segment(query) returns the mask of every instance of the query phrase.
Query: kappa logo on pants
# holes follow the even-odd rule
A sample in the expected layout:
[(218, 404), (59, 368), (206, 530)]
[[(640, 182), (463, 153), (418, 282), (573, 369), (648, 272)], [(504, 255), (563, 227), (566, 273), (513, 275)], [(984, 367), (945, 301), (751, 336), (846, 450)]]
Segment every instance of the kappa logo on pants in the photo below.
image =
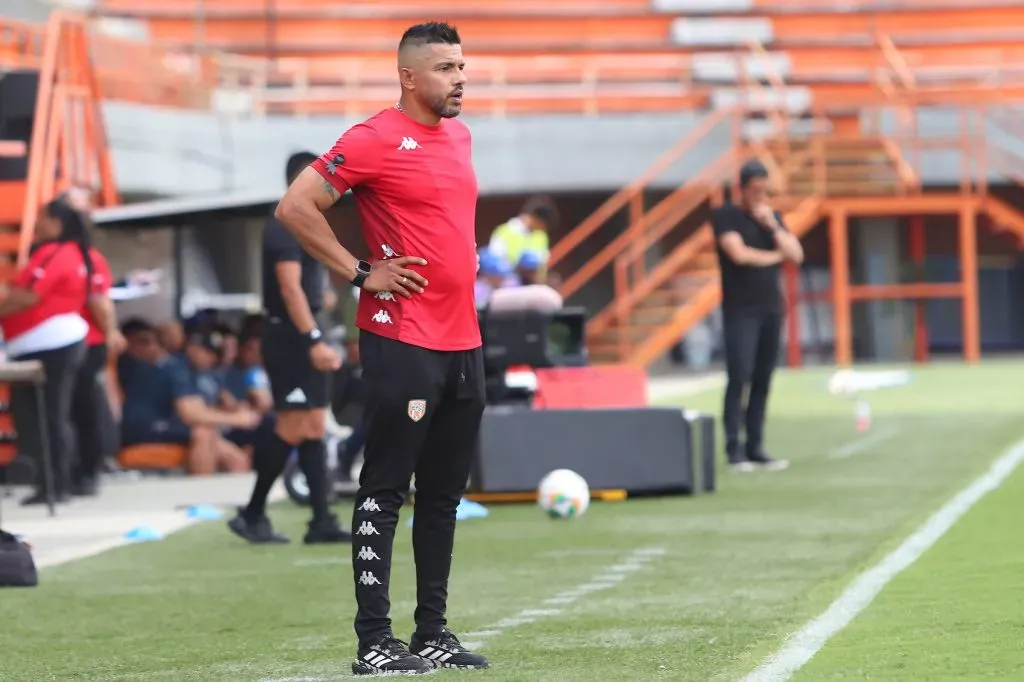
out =
[(357, 558), (364, 561), (376, 560), (380, 560), (380, 558), (371, 547), (366, 546), (362, 546), (360, 550), (357, 555)]
[(379, 531), (377, 530), (371, 522), (364, 521), (356, 532), (356, 534), (361, 535), (367, 536), (374, 535), (380, 535)]
[(375, 585), (379, 585), (382, 583), (369, 571), (363, 571), (359, 577), (358, 581), (361, 585), (368, 586)]
[(363, 503), (358, 509), (361, 511), (370, 512), (379, 512), (381, 509), (377, 503), (376, 504), (375, 498), (366, 498)]

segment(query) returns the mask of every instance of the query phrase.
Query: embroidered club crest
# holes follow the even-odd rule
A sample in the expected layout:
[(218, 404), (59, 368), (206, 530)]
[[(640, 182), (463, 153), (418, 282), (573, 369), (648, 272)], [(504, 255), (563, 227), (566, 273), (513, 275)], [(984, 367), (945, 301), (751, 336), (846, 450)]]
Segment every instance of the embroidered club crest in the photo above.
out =
[(411, 420), (418, 423), (425, 415), (426, 409), (426, 400), (410, 400), (408, 404), (408, 414)]

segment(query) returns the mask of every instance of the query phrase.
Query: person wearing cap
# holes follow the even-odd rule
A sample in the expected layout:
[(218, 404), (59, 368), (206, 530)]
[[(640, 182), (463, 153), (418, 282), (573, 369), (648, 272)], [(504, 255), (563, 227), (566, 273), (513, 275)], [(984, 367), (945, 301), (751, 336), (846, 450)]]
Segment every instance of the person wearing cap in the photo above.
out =
[(539, 255), (542, 260), (542, 265), (546, 263), (549, 252), (549, 232), (557, 228), (559, 217), (557, 208), (551, 198), (544, 196), (535, 196), (528, 200), (518, 215), (496, 228), (492, 234), (488, 247), (493, 254), (501, 258), (511, 267), (515, 267), (525, 252), (530, 251)]
[(249, 470), (249, 459), (238, 446), (225, 439), (221, 432), (233, 429), (253, 429), (261, 422), (260, 415), (247, 407), (228, 411), (222, 407), (223, 382), (217, 368), (223, 343), (218, 333), (196, 333), (188, 339), (183, 358), (176, 358), (154, 343), (149, 343), (145, 352), (138, 355), (130, 375), (124, 383), (125, 396), (122, 420), (122, 442), (124, 446), (154, 443), (182, 444), (188, 446), (187, 466), (192, 475), (212, 474), (219, 470), (240, 472)]
[(475, 296), (478, 309), (485, 307), (493, 291), (509, 285), (509, 281), (513, 276), (513, 272), (503, 257), (497, 254), (488, 247), (478, 251), (479, 265), (475, 287)]
[(536, 251), (530, 250), (523, 252), (518, 261), (516, 267), (515, 272), (519, 284), (526, 285), (546, 284), (543, 269), (545, 261), (544, 255)]
[[(763, 447), (764, 422), (771, 380), (779, 352), (782, 323), (782, 298), (780, 284), (780, 266), (783, 261), (802, 263), (803, 251), (798, 238), (788, 231), (781, 218), (767, 203), (769, 184), (768, 172), (761, 163), (752, 160), (742, 167), (740, 177), (740, 203), (723, 205), (714, 212), (712, 221), (720, 263), (724, 341), (727, 376), (723, 415), (727, 455), (730, 465), (739, 470), (762, 468), (776, 470), (788, 467), (788, 461), (769, 458)], [(741, 447), (740, 439), (741, 422), (745, 423), (746, 444)], [(749, 390), (747, 405), (743, 406), (743, 396)]]

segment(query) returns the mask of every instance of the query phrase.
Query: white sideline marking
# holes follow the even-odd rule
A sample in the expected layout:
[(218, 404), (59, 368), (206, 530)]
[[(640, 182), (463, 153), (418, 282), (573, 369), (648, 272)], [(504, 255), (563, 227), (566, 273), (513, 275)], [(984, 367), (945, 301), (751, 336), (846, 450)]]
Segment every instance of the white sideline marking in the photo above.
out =
[(869, 449), (889, 440), (900, 434), (900, 431), (894, 427), (890, 429), (876, 430), (866, 435), (847, 442), (835, 448), (827, 454), (829, 459), (845, 459)]
[[(632, 551), (619, 563), (601, 568), (598, 573), (592, 580), (560, 593), (543, 601), (543, 605), (555, 605), (564, 606), (572, 603), (583, 596), (614, 587), (630, 573), (640, 570), (650, 561), (665, 554), (665, 549), (660, 547), (649, 547)], [(469, 633), (465, 636), (478, 641), (463, 644), (469, 648), (478, 649), (485, 644), (487, 639), (501, 635), (507, 629), (535, 622), (539, 619), (558, 615), (563, 612), (559, 607), (545, 609), (525, 609), (515, 616), (502, 619), (487, 629)]]
[(994, 461), (989, 470), (956, 495), (934, 514), (896, 549), (880, 562), (857, 577), (829, 607), (826, 611), (788, 638), (781, 649), (767, 659), (753, 672), (745, 678), (745, 682), (775, 682), (787, 679), (815, 656), (833, 636), (839, 632), (867, 607), (888, 582), (918, 559), (932, 546), (966, 513), (987, 494), (1000, 486), (1018, 467), (1024, 459), (1024, 441), (1020, 441)]

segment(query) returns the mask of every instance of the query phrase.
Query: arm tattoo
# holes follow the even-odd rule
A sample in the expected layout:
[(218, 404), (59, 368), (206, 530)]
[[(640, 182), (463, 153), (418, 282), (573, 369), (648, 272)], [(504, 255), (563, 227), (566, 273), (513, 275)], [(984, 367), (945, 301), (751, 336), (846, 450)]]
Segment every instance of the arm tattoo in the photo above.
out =
[(326, 194), (330, 196), (333, 201), (337, 201), (340, 196), (340, 194), (329, 181), (325, 180), (322, 183), (322, 188)]

